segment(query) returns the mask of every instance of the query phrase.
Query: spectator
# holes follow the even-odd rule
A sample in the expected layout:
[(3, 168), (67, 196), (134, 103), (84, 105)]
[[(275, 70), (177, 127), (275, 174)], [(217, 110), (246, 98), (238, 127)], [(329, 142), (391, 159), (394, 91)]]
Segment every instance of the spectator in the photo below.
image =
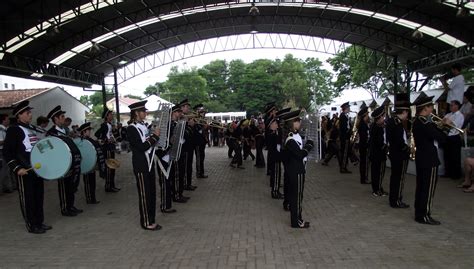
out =
[(459, 64), (454, 64), (451, 68), (451, 70), (453, 77), (449, 85), (448, 84), (445, 78), (440, 79), (443, 85), (443, 86), (448, 93), (447, 96), (447, 103), (451, 103), (451, 101), (456, 100), (460, 102), (460, 104), (463, 100), (463, 95), (465, 87), (465, 83), (463, 75), (461, 73), (461, 65)]
[(460, 188), (464, 188), (465, 189), (464, 192), (469, 193), (474, 193), (474, 185), (472, 185), (472, 179), (471, 181), (472, 176), (473, 171), (474, 173), (474, 157), (467, 157), (464, 161), (464, 173), (465, 175), (464, 182), (456, 187)]
[(6, 131), (10, 123), (8, 115), (4, 114), (0, 114), (0, 187), (2, 187), (3, 192), (6, 193), (12, 193), (15, 186), (8, 171), (8, 167), (3, 157), (3, 146), (6, 135)]
[(39, 116), (36, 121), (37, 126), (39, 130), (43, 132), (44, 133), (38, 132), (37, 131), (37, 135), (38, 139), (42, 139), (46, 136), (47, 128), (47, 127), (49, 123), (49, 119), (43, 116)]

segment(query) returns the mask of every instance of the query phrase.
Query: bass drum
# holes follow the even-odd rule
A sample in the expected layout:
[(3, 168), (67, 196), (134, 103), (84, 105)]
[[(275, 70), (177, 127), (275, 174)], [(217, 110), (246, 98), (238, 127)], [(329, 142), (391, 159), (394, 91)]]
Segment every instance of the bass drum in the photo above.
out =
[(59, 138), (51, 136), (52, 137), (47, 137), (38, 141), (32, 149), (30, 159), (34, 172), (40, 177), (46, 180), (55, 180), (64, 177), (70, 170), (72, 163), (72, 156), (70, 148), (64, 141)]
[(97, 152), (93, 144), (89, 141), (85, 139), (80, 138), (76, 138), (72, 140), (78, 148), (80, 152), (81, 156), (81, 174), (86, 174), (94, 170), (96, 166), (97, 160)]

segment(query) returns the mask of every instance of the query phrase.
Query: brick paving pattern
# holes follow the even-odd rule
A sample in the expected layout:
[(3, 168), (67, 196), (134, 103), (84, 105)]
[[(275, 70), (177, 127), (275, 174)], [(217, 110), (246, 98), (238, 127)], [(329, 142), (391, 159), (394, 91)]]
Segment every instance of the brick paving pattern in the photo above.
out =
[[(195, 179), (196, 191), (185, 194), (192, 197), (187, 204), (173, 204), (179, 212), (169, 215), (157, 214), (157, 222), (164, 228), (156, 232), (142, 230), (139, 225), (138, 202), (135, 181), (131, 170), (130, 155), (123, 153), (117, 157), (122, 162), (117, 181), (122, 191), (116, 194), (104, 193), (102, 179), (98, 179), (98, 205), (85, 205), (82, 184), (77, 195), (77, 206), (85, 212), (74, 218), (60, 216), (56, 181), (45, 183), (45, 220), (55, 228), (43, 235), (34, 235), (26, 232), (19, 208), (17, 194), (0, 194), (0, 268), (20, 267), (93, 268), (103, 267), (115, 268), (322, 268), (474, 268), (474, 238), (473, 195), (461, 193), (453, 180), (440, 179), (435, 197), (433, 217), (442, 221), (442, 226), (425, 226), (413, 221), (414, 177), (408, 175), (404, 200), (412, 206), (409, 210), (391, 209), (388, 205), (388, 197), (376, 198), (371, 195), (370, 185), (360, 185), (356, 167), (351, 169), (355, 174), (339, 175), (335, 160), (328, 168), (312, 163), (308, 167), (303, 206), (304, 219), (311, 222), (310, 229), (291, 229), (289, 213), (283, 211), (281, 200), (271, 200), (265, 169), (256, 169), (250, 160), (244, 162), (245, 170), (230, 169), (225, 148), (207, 148), (206, 166), (209, 179)], [(387, 191), (390, 172), (388, 168), (384, 186)]]

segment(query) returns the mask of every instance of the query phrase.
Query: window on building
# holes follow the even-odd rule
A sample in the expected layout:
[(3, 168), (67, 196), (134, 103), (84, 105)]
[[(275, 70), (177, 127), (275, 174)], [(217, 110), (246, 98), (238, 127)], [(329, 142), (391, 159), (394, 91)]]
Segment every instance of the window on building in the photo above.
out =
[(8, 83), (4, 83), (4, 88), (7, 89), (8, 89)]
[(12, 91), (13, 90), (15, 90), (15, 84), (11, 84)]

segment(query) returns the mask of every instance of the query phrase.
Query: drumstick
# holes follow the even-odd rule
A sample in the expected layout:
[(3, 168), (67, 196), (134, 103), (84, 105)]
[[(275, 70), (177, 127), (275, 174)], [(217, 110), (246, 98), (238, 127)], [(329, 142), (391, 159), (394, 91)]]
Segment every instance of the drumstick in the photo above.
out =
[(35, 163), (33, 167), (26, 169), (26, 173), (27, 172), (34, 169), (40, 169), (41, 168), (41, 164), (39, 163)]

